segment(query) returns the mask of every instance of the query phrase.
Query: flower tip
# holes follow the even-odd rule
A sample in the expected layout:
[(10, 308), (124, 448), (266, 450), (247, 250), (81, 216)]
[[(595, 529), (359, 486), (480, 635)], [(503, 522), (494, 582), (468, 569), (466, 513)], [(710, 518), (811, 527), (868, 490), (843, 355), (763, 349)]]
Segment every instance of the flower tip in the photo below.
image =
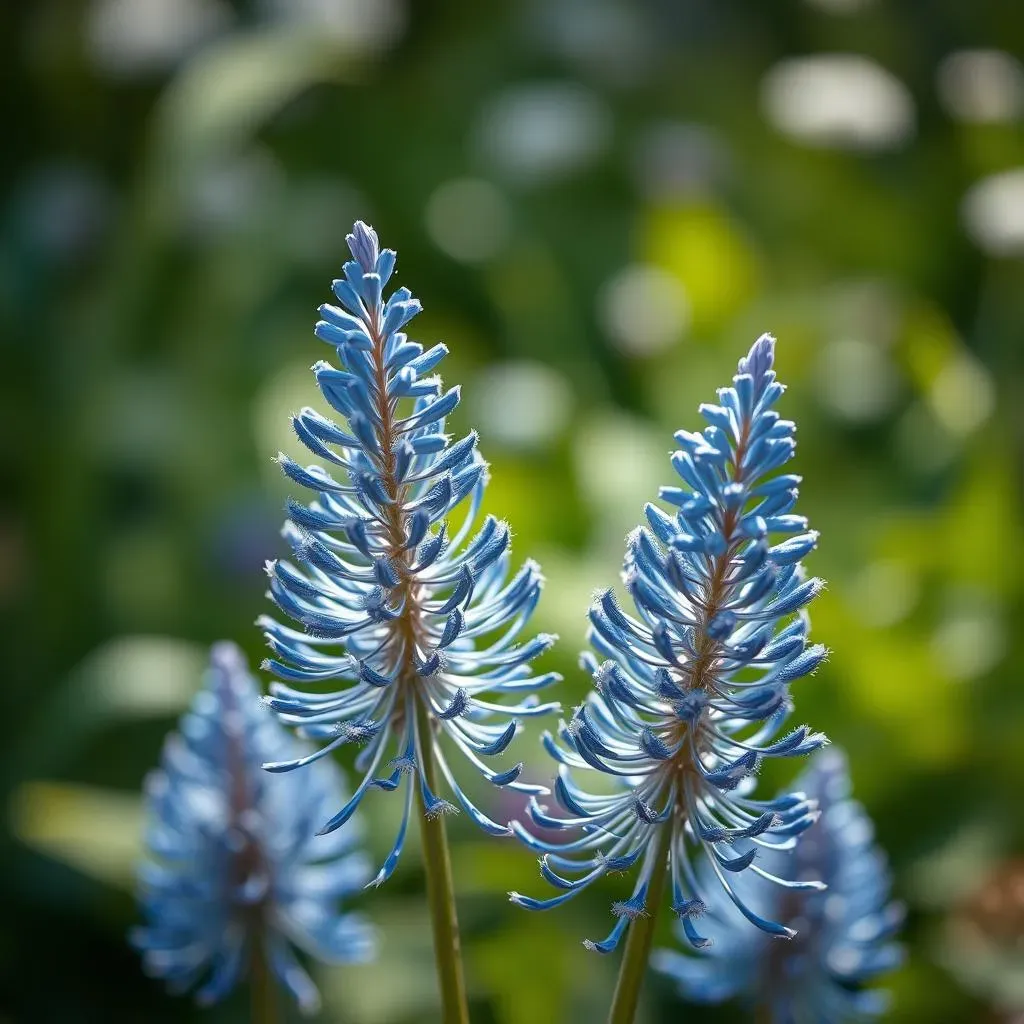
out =
[(645, 905), (635, 902), (632, 900), (615, 901), (612, 905), (612, 913), (617, 917), (624, 917), (631, 921), (648, 916)]
[(701, 898), (695, 896), (694, 898), (681, 900), (673, 903), (671, 907), (672, 911), (681, 919), (686, 918), (698, 918), (704, 915), (707, 910), (707, 906)]
[(345, 237), (353, 256), (358, 262), (365, 273), (370, 273), (374, 271), (379, 255), (379, 242), (377, 234), (372, 227), (361, 220), (356, 220), (351, 233)]
[(244, 656), (237, 644), (231, 641), (222, 640), (217, 642), (211, 647), (210, 662), (215, 671), (231, 676), (246, 671)]
[(446, 815), (459, 813), (459, 809), (451, 803), (443, 799), (438, 798), (425, 809), (425, 817), (429, 820), (433, 820)]
[(745, 357), (740, 359), (737, 368), (737, 376), (749, 376), (755, 388), (759, 391), (768, 383), (767, 375), (773, 371), (774, 355), (776, 340), (770, 333), (763, 333), (753, 344)]

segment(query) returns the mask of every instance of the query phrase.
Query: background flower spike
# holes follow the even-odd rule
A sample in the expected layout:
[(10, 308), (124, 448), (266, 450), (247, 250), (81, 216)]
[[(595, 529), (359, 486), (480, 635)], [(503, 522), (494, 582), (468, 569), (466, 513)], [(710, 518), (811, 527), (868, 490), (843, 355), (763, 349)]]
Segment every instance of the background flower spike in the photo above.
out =
[[(793, 514), (797, 479), (777, 473), (795, 453), (795, 426), (772, 409), (784, 390), (774, 371), (774, 338), (763, 334), (741, 361), (731, 386), (718, 390), (718, 402), (700, 407), (707, 425), (702, 432), (679, 431), (671, 462), (682, 482), (663, 491), (669, 510), (647, 508), (647, 522), (629, 534), (622, 579), (635, 613), (624, 612), (611, 590), (599, 594), (590, 611), (592, 653), (583, 656), (595, 684), (583, 706), (544, 745), (562, 766), (558, 795), (568, 814), (561, 824), (576, 831), (564, 842), (515, 829), (533, 850), (555, 854), (569, 898), (627, 858), (640, 861), (632, 894), (612, 907), (618, 921), (608, 937), (587, 947), (609, 953), (624, 935), (629, 936), (610, 1021), (624, 1023), (633, 1020), (659, 902), (669, 903), (681, 918), (684, 937), (695, 947), (706, 946), (698, 911), (710, 904), (709, 888), (736, 907), (735, 926), (786, 938), (793, 929), (746, 904), (742, 880), (748, 875), (772, 878), (761, 866), (762, 855), (789, 849), (818, 816), (813, 796), (798, 793), (768, 803), (754, 797), (756, 775), (764, 759), (805, 755), (826, 743), (824, 737), (805, 728), (782, 732), (791, 709), (790, 684), (815, 669), (827, 652), (809, 642), (805, 606), (821, 588), (822, 581), (807, 577), (798, 559), (817, 542), (803, 517)], [(597, 773), (608, 776), (591, 790), (584, 782)], [(543, 909), (548, 903), (519, 897), (525, 906)], [(702, 873), (695, 871), (695, 857), (703, 857)]]
[[(394, 268), (395, 253), (381, 248), (373, 229), (358, 221), (347, 239), (353, 256), (332, 288), (339, 304), (322, 305), (315, 334), (336, 348), (341, 370), (320, 363), (313, 369), (326, 401), (347, 419), (347, 427), (301, 413), (298, 435), (318, 458), (331, 454), (332, 472), (281, 461), (287, 476), (314, 493), (307, 507), (292, 502), (284, 533), (295, 557), (270, 563), (270, 597), (299, 628), (263, 616), (260, 621), (275, 657), (264, 664), (282, 681), (271, 685), (270, 700), (282, 721), (333, 750), (357, 739), (364, 744), (356, 763), (363, 776), (350, 803), (320, 825), (328, 832), (346, 822), (369, 789), (394, 790), (412, 786), (420, 816), (445, 1015), (450, 1022), (467, 1019), (443, 816), (461, 809), (487, 834), (511, 835), (507, 824), (493, 821), (455, 779), (452, 754), (494, 785), (531, 794), (539, 788), (520, 779), (517, 765), (496, 763), (514, 734), (517, 719), (544, 710), (531, 694), (558, 679), (554, 673), (535, 674), (528, 663), (555, 641), (546, 634), (520, 645), (519, 638), (539, 598), (543, 580), (536, 562), (510, 572), (509, 527), (489, 516), (477, 523), (488, 474), (473, 432), (455, 441), (446, 432), (446, 418), (460, 402), (459, 388), (444, 391), (439, 377), (430, 374), (448, 351), (441, 345), (425, 351), (404, 332), (421, 305), (404, 287), (385, 298), (382, 291)], [(395, 869), (413, 803), (407, 794), (399, 837), (375, 881), (383, 882)], [(299, 760), (272, 765), (276, 772), (303, 767)], [(341, 681), (341, 688), (325, 693), (317, 689), (327, 680)], [(461, 505), (453, 526), (447, 519)]]
[(289, 991), (305, 1014), (319, 1007), (318, 991), (292, 950), (294, 945), (317, 959), (332, 963), (367, 960), (374, 952), (373, 932), (358, 916), (338, 913), (337, 901), (359, 890), (369, 878), (368, 860), (357, 850), (358, 826), (351, 823), (327, 839), (314, 838), (316, 823), (345, 797), (341, 772), (328, 760), (319, 761), (303, 776), (273, 776), (260, 769), (265, 760), (296, 757), (299, 745), (260, 702), (258, 689), (237, 646), (222, 641), (213, 648), (205, 682), (179, 727), (166, 741), (161, 766), (146, 779), (147, 858), (139, 870), (139, 903), (145, 923), (132, 931), (131, 940), (142, 953), (146, 973), (164, 980), (173, 992), (193, 990), (203, 1006), (223, 999), (246, 974), (252, 978), (255, 1020), (272, 1015), (273, 980)]
[[(720, 888), (706, 886), (710, 906), (705, 931), (713, 944), (699, 955), (659, 949), (652, 958), (653, 966), (676, 982), (683, 997), (699, 1003), (718, 1003), (735, 997), (757, 1007), (767, 1022), (783, 1024), (796, 1020), (825, 1020), (839, 1024), (850, 1024), (883, 1016), (888, 1006), (887, 993), (865, 985), (902, 962), (902, 951), (893, 939), (904, 917), (901, 906), (890, 901), (890, 876), (884, 853), (875, 845), (873, 828), (862, 808), (851, 797), (846, 757), (834, 747), (817, 753), (797, 785), (819, 804), (820, 818), (802, 837), (794, 852), (766, 852), (759, 862), (765, 874), (747, 873), (740, 883), (745, 902), (761, 915), (798, 929), (792, 942), (780, 943), (746, 926)], [(800, 889), (798, 879), (821, 878), (828, 891)], [(769, 875), (787, 881), (789, 889), (776, 884)], [(681, 940), (688, 941), (681, 927), (676, 928)]]

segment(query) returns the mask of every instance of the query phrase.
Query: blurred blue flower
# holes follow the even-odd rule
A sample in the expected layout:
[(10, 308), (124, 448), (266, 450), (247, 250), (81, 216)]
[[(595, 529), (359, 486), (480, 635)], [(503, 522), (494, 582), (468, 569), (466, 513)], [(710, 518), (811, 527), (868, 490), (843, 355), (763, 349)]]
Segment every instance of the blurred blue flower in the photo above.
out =
[[(316, 495), (308, 506), (292, 501), (284, 533), (296, 560), (269, 563), (270, 596), (301, 630), (262, 616), (260, 621), (274, 656), (263, 665), (278, 677), (266, 700), (284, 721), (325, 744), (314, 754), (267, 764), (275, 772), (298, 768), (346, 744), (365, 745), (355, 764), (364, 775), (352, 798), (321, 828), (327, 833), (347, 822), (370, 787), (391, 791), (405, 785), (405, 812), (394, 845), (374, 881), (379, 886), (397, 867), (416, 786), (427, 817), (458, 809), (430, 788), (423, 756), (428, 752), (458, 804), (489, 834), (509, 835), (510, 828), (489, 818), (460, 787), (449, 764), (450, 751), (456, 751), (491, 783), (534, 794), (547, 790), (517, 781), (523, 764), (499, 771), (485, 763), (508, 748), (520, 718), (557, 709), (557, 704), (540, 705), (532, 693), (558, 680), (557, 673), (533, 674), (529, 662), (554, 642), (549, 634), (515, 643), (538, 600), (543, 580), (533, 561), (509, 576), (509, 527), (488, 515), (473, 534), (488, 477), (474, 432), (454, 442), (444, 431), (445, 418), (459, 403), (459, 388), (443, 391), (440, 378), (430, 373), (448, 352), (441, 343), (425, 351), (402, 331), (421, 306), (405, 287), (382, 299), (396, 261), (393, 250), (380, 250), (376, 233), (359, 221), (347, 239), (353, 256), (332, 286), (339, 305), (324, 305), (314, 333), (336, 349), (342, 369), (320, 361), (312, 368), (324, 398), (348, 422), (344, 429), (307, 407), (292, 418), (297, 435), (316, 456), (340, 470), (337, 480), (318, 465), (303, 467), (282, 455), (278, 459), (286, 475)], [(309, 686), (342, 679), (344, 687), (328, 693), (309, 692)], [(458, 527), (450, 530), (447, 516), (464, 502)], [(442, 733), (450, 743), (445, 751), (437, 740)]]
[[(649, 525), (628, 536), (623, 579), (639, 618), (622, 611), (610, 590), (598, 594), (590, 613), (592, 652), (582, 656), (596, 689), (544, 745), (559, 765), (554, 794), (566, 817), (553, 816), (534, 797), (528, 806), (533, 826), (576, 830), (582, 834), (563, 843), (542, 839), (516, 821), (512, 828), (529, 847), (542, 854), (541, 874), (562, 893), (543, 901), (512, 892), (512, 901), (535, 910), (558, 906), (606, 875), (640, 868), (632, 895), (611, 908), (618, 920), (607, 939), (585, 945), (602, 953), (615, 949), (630, 920), (648, 914), (647, 895), (670, 865), (672, 904), (688, 940), (697, 947), (707, 943), (694, 922), (704, 910), (707, 884), (697, 882), (693, 854), (704, 852), (713, 878), (749, 921), (773, 935), (792, 935), (792, 928), (757, 913), (736, 890), (737, 875), (750, 871), (789, 889), (820, 888), (819, 882), (780, 879), (756, 859), (759, 851), (787, 849), (817, 818), (814, 801), (800, 792), (767, 801), (753, 799), (754, 778), (764, 758), (803, 755), (826, 741), (803, 726), (778, 736), (791, 708), (789, 684), (815, 670), (827, 654), (823, 646), (807, 644), (808, 620), (803, 609), (823, 584), (805, 574), (799, 562), (817, 543), (804, 518), (792, 513), (800, 477), (773, 474), (794, 455), (794, 426), (771, 409), (784, 390), (773, 373), (774, 339), (765, 334), (741, 361), (731, 387), (718, 390), (719, 404), (699, 407), (709, 424), (702, 433), (678, 432), (672, 463), (686, 487), (663, 487), (659, 496), (678, 510), (673, 516), (648, 503), (645, 510)], [(573, 778), (579, 768), (604, 777), (592, 793)]]
[(715, 941), (710, 951), (696, 956), (661, 949), (654, 954), (653, 965), (677, 982), (683, 997), (702, 1003), (716, 1003), (738, 996), (762, 1008), (774, 1024), (811, 1020), (842, 1024), (881, 1016), (888, 1007), (887, 993), (861, 986), (901, 963), (902, 951), (892, 939), (902, 921), (902, 907), (889, 901), (890, 877), (884, 853), (873, 842), (873, 826), (860, 805), (851, 799), (846, 757), (834, 748), (818, 753), (798, 784), (820, 803), (821, 819), (803, 836), (794, 853), (771, 853), (764, 858), (781, 877), (821, 879), (828, 885), (828, 892), (785, 892), (749, 872), (738, 883), (747, 902), (763, 914), (784, 922), (798, 933), (790, 942), (777, 942), (753, 929), (745, 928), (724, 892), (711, 886), (706, 932)]
[(310, 1013), (320, 1005), (317, 989), (295, 956), (293, 944), (317, 958), (332, 963), (366, 960), (373, 954), (373, 933), (358, 916), (338, 914), (336, 901), (361, 888), (370, 872), (364, 857), (353, 850), (358, 837), (354, 824), (328, 838), (314, 838), (316, 823), (346, 795), (338, 768), (327, 761), (305, 777), (277, 778), (261, 770), (264, 760), (297, 756), (297, 744), (264, 707), (240, 649), (228, 642), (214, 645), (206, 680), (177, 731), (167, 738), (160, 767), (146, 779), (148, 857), (139, 870), (140, 905), (146, 924), (132, 931), (132, 943), (142, 951), (145, 970), (179, 993), (198, 986), (196, 998), (203, 1005), (221, 1000), (260, 959), (292, 993), (303, 1010)]

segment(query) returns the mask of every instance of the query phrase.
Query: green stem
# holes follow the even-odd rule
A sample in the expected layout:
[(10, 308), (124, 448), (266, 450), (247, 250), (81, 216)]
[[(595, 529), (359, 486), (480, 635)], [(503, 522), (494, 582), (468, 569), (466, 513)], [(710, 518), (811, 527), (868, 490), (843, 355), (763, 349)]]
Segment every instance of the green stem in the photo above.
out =
[(649, 883), (646, 901), (647, 912), (645, 916), (637, 918), (630, 923), (625, 947), (607, 1024), (633, 1024), (649, 956), (658, 910), (662, 901), (669, 859), (669, 848), (672, 831), (672, 822), (668, 821), (661, 825), (655, 853), (655, 863)]
[[(451, 867), (444, 820), (441, 815), (431, 818), (426, 815), (421, 791), (417, 786), (417, 795), (420, 817), (423, 855), (426, 874), (428, 900), (431, 913), (436, 962), (442, 1001), (442, 1024), (469, 1024), (469, 1020)], [(421, 769), (430, 792), (437, 792), (436, 775), (430, 717), (423, 700), (416, 699), (417, 728), (421, 741)]]
[(262, 934), (258, 933), (254, 936), (250, 969), (251, 1015), (252, 1024), (277, 1024), (278, 1019), (277, 988), (268, 960)]

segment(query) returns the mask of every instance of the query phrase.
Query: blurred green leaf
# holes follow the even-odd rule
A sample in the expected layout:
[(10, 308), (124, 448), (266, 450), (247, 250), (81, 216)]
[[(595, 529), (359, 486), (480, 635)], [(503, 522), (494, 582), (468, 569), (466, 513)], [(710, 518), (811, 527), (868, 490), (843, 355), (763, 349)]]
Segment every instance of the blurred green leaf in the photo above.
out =
[(108, 791), (72, 784), (35, 781), (23, 784), (14, 794), (10, 810), (12, 833), (25, 844), (80, 871), (90, 877), (124, 889), (131, 889), (133, 873), (142, 853), (143, 810), (141, 796)]
[(198, 172), (242, 144), (299, 95), (314, 84), (350, 79), (355, 55), (340, 36), (300, 24), (242, 31), (200, 51), (165, 92), (154, 115), (153, 151), (149, 163), (148, 202), (161, 201), (163, 216), (173, 216), (177, 209), (176, 201)]

